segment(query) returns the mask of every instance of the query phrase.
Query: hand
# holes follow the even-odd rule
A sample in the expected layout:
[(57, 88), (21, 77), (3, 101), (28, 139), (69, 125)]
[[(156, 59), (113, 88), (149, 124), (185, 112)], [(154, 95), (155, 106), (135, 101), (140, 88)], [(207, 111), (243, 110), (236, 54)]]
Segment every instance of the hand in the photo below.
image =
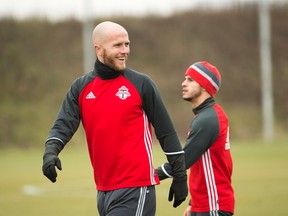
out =
[(183, 216), (191, 216), (191, 206), (188, 206), (185, 210)]
[(54, 183), (56, 182), (57, 173), (55, 167), (55, 166), (60, 170), (62, 170), (61, 162), (57, 155), (51, 154), (45, 154), (43, 158), (43, 163), (42, 170), (44, 175)]
[(188, 194), (187, 177), (186, 175), (182, 177), (184, 178), (178, 179), (174, 178), (171, 185), (169, 192), (169, 195), (168, 200), (171, 201), (173, 200), (173, 196), (174, 197), (174, 201), (173, 206), (175, 208), (181, 204), (186, 198)]

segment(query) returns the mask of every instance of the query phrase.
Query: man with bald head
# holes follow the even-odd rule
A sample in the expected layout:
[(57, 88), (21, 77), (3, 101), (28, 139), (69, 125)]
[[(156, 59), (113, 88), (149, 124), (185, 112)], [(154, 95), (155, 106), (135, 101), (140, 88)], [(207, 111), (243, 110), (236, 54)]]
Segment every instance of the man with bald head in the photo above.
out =
[(99, 24), (94, 28), (92, 38), (97, 58), (93, 70), (80, 77), (73, 82), (63, 102), (55, 122), (50, 131), (46, 141), (42, 168), (44, 175), (52, 181), (56, 182), (57, 173), (55, 168), (62, 169), (58, 155), (75, 133), (81, 121), (84, 128), (97, 191), (97, 205), (100, 216), (154, 216), (156, 209), (156, 200), (155, 185), (159, 184), (159, 179), (153, 166), (152, 143), (152, 126), (171, 167), (172, 183), (169, 192), (168, 200), (173, 202), (174, 207), (179, 206), (186, 198), (188, 194), (187, 179), (185, 168), (184, 154), (175, 130), (155, 83), (146, 75), (127, 67), (126, 63), (130, 52), (130, 43), (127, 31), (120, 25), (113, 22), (107, 21)]
[(98, 60), (109, 67), (117, 71), (123, 71), (126, 67), (126, 63), (130, 52), (129, 45), (130, 43), (127, 31), (120, 25), (109, 21), (98, 24), (94, 29), (92, 38), (96, 53)]

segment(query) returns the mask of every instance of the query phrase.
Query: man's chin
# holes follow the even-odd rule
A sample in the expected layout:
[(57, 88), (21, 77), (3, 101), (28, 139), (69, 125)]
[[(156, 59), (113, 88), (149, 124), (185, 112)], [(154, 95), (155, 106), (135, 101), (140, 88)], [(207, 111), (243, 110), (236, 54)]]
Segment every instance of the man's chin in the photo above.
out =
[(120, 65), (122, 66), (117, 66), (115, 69), (118, 71), (124, 71), (126, 69), (126, 65)]
[(191, 102), (193, 100), (191, 98), (183, 97), (181, 98), (186, 101)]

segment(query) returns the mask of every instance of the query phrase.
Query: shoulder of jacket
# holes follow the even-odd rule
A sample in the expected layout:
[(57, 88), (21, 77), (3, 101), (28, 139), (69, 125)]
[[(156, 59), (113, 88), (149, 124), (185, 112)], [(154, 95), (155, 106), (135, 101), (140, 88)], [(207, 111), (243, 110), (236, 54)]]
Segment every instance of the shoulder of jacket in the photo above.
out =
[(137, 77), (141, 78), (145, 80), (149, 80), (150, 81), (151, 79), (148, 75), (143, 73), (130, 68), (126, 68), (124, 76), (128, 75), (126, 76), (130, 77), (129, 76)]
[(95, 79), (97, 76), (97, 74), (92, 71), (90, 72), (89, 72), (79, 77), (74, 80), (71, 86), (70, 91), (77, 92), (78, 92), (78, 95), (85, 87), (85, 86)]
[(81, 76), (77, 78), (73, 81), (73, 85), (82, 85), (91, 82), (96, 76), (97, 78), (97, 74), (92, 71), (87, 73), (86, 73)]
[(209, 127), (216, 123), (217, 125), (218, 123), (218, 117), (216, 112), (213, 106), (210, 106), (200, 112), (195, 116), (193, 120), (193, 124), (195, 124)]

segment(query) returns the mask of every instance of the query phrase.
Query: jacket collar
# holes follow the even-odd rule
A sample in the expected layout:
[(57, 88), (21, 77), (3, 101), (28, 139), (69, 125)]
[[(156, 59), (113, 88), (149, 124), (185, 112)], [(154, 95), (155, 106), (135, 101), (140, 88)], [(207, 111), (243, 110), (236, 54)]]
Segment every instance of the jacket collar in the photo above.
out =
[(116, 78), (122, 74), (122, 73), (123, 72), (117, 71), (104, 64), (97, 59), (94, 65), (94, 69), (95, 71), (101, 79), (106, 80), (112, 79)]
[(215, 101), (213, 97), (210, 97), (208, 98), (202, 103), (197, 107), (193, 109), (192, 110), (195, 115), (196, 115), (200, 112), (208, 107), (213, 106), (215, 103)]

